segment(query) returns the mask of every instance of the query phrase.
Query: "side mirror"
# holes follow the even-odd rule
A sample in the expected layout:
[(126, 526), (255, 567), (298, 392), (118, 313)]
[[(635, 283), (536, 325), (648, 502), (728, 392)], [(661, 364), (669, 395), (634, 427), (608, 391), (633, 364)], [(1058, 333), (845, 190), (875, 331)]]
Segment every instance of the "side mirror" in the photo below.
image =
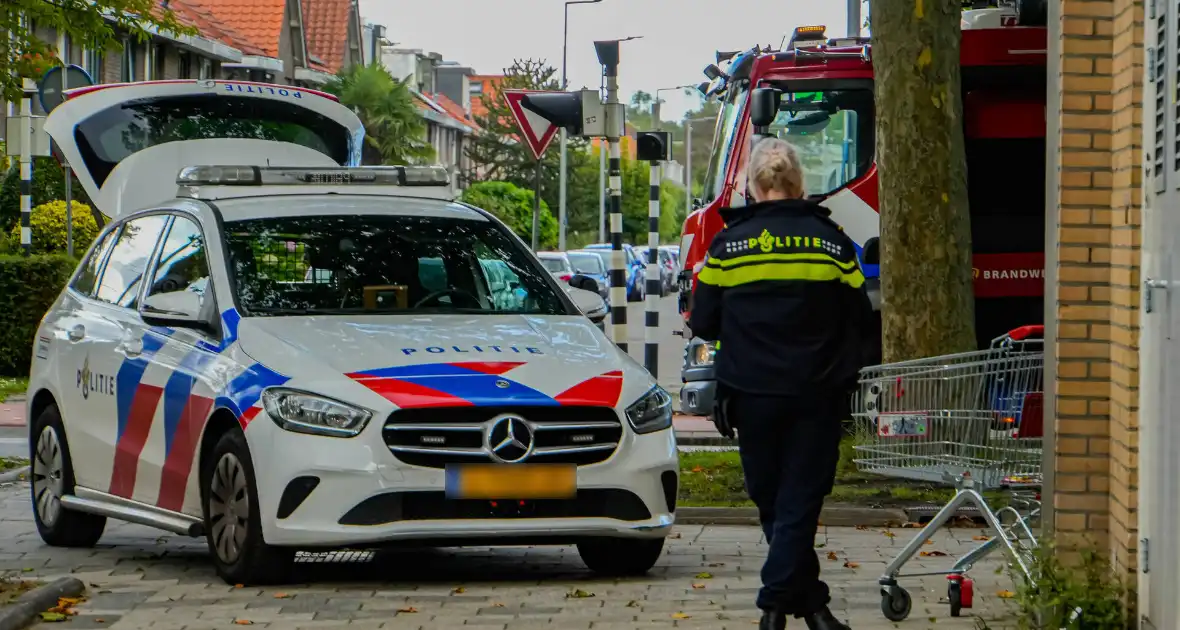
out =
[(605, 320), (608, 310), (606, 303), (598, 293), (577, 288), (570, 286), (567, 291), (574, 303), (584, 315), (596, 324)]
[(183, 290), (165, 293), (159, 293), (148, 296), (145, 300), (141, 312), (142, 320), (151, 325), (208, 329), (210, 324), (201, 316), (202, 295), (192, 291)]
[(716, 64), (710, 64), (704, 68), (704, 74), (710, 81), (715, 80), (719, 77), (723, 76), (723, 73), (720, 69)]
[(879, 237), (872, 237), (865, 242), (862, 253), (862, 257), (864, 264), (868, 264), (875, 265), (880, 264), (880, 252)]
[(600, 288), (596, 280), (588, 276), (580, 274), (573, 275), (568, 283), (570, 287), (598, 294)]
[(753, 126), (758, 127), (767, 127), (777, 118), (782, 95), (780, 90), (773, 88), (757, 88), (751, 93), (750, 108), (750, 119)]

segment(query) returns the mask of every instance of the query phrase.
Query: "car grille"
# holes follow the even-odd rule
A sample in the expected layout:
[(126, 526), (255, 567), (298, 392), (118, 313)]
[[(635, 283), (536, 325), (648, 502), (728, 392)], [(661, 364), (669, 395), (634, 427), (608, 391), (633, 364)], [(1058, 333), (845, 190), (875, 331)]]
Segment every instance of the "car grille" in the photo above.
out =
[(617, 448), (622, 435), (622, 426), (615, 410), (603, 407), (478, 407), (398, 410), (391, 414), (384, 427), (384, 440), (397, 459), (406, 464), (432, 468), (443, 468), (449, 464), (495, 462), (485, 444), (486, 431), (494, 419), (504, 414), (512, 414), (524, 419), (532, 429), (533, 451), (526, 461), (536, 463), (561, 463), (585, 465), (606, 461)]

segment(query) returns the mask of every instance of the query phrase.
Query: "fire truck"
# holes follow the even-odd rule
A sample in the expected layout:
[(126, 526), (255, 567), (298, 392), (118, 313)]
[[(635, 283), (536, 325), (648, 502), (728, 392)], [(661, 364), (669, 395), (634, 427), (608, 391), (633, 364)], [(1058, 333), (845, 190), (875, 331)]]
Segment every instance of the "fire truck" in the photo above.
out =
[[(714, 399), (714, 344), (693, 337), (687, 325), (697, 264), (704, 260), (713, 237), (724, 227), (720, 209), (747, 203), (744, 173), (753, 137), (759, 133), (785, 138), (799, 149), (809, 195), (826, 207), (855, 243), (877, 316), (878, 336), (866, 353), (872, 359), (880, 360), (879, 210), (875, 138), (872, 49), (869, 37), (827, 38), (824, 26), (802, 26), (777, 50), (754, 48), (737, 54), (722, 53), (704, 70), (711, 83), (701, 89), (721, 102), (702, 197), (685, 221), (681, 239), (680, 304), (686, 340), (680, 399), (682, 413), (711, 416)], [(1043, 322), (1045, 203), (1046, 4), (1044, 0), (992, 1), (990, 6), (965, 3), (961, 21), (961, 75), (973, 258), (976, 330), (981, 347), (1010, 329)], [(771, 92), (776, 108), (758, 107)]]

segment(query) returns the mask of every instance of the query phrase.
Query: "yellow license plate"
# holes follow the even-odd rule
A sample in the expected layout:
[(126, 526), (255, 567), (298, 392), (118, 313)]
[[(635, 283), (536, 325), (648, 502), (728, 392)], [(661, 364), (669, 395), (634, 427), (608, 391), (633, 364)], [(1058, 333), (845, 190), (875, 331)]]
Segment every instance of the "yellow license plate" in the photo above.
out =
[(549, 464), (470, 464), (450, 466), (446, 468), (446, 496), (453, 499), (566, 499), (576, 497), (576, 467), (571, 465)]

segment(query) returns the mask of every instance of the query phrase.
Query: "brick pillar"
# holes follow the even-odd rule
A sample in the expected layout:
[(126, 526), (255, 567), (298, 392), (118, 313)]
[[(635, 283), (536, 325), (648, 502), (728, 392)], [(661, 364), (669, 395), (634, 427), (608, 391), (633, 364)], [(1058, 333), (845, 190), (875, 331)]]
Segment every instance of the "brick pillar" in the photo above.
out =
[(1110, 310), (1109, 265), (1111, 182), (1111, 101), (1112, 1), (1097, 0), (1061, 3), (1060, 113), (1058, 219), (1058, 285), (1056, 289), (1058, 326), (1055, 352), (1057, 361), (1054, 526), (1063, 543), (1080, 542), (1079, 535), (1088, 534), (1099, 546), (1106, 543), (1109, 477), (1109, 344), (1094, 338), (1109, 330)]

